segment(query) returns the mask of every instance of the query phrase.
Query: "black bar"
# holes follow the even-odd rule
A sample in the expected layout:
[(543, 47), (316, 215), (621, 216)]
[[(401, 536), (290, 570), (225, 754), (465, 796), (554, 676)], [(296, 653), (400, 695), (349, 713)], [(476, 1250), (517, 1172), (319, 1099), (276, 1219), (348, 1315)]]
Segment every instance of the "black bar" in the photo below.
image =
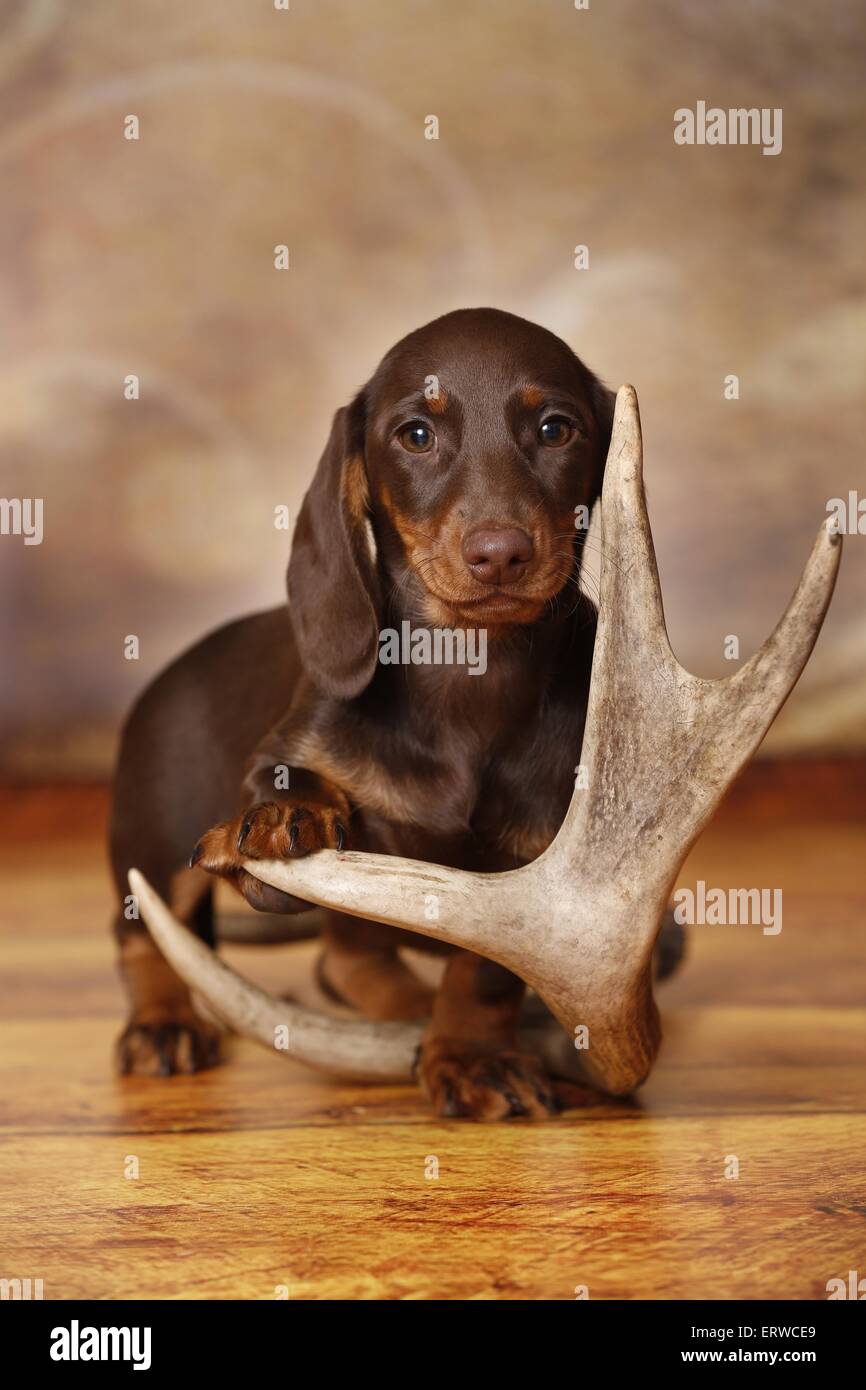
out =
[[(313, 1381), (317, 1355), (322, 1355), (321, 1375), (333, 1379), (335, 1354), (342, 1347), (358, 1358), (357, 1373), (366, 1379), (389, 1378), (395, 1373), (386, 1345), (352, 1338), (348, 1327), (335, 1339), (299, 1341), (322, 1318), (321, 1327), (333, 1329), (333, 1309), (311, 1301), (236, 1302), (48, 1302), (4, 1300), (0, 1307), (4, 1362), (16, 1366), (19, 1384), (30, 1371), (61, 1382), (72, 1376), (92, 1379), (101, 1373), (160, 1376), (183, 1369), (224, 1380), (227, 1375), (259, 1376), (281, 1371), (289, 1382), (298, 1375)], [(447, 1370), (454, 1343), (439, 1341), (443, 1312), (458, 1319), (462, 1336), (484, 1335), (477, 1354), (511, 1345), (528, 1313), (535, 1333), (538, 1317), (554, 1317), (548, 1331), (565, 1339), (549, 1372), (560, 1380), (566, 1351), (570, 1354), (574, 1380), (601, 1359), (606, 1370), (666, 1371), (672, 1367), (783, 1368), (793, 1364), (809, 1367), (826, 1379), (828, 1373), (855, 1365), (864, 1330), (863, 1313), (846, 1299), (817, 1301), (623, 1302), (579, 1301), (544, 1314), (537, 1303), (510, 1308), (507, 1324), (497, 1324), (501, 1314), (474, 1302), (467, 1308), (437, 1303), (434, 1323), (424, 1313), (418, 1331), (429, 1329), (431, 1339), (421, 1357), (424, 1374), (429, 1374), (431, 1349)], [(381, 1330), (399, 1336), (407, 1327), (393, 1311)], [(358, 1316), (341, 1303), (340, 1319)], [(54, 1353), (77, 1354), (78, 1359), (54, 1359)], [(368, 1311), (360, 1330), (372, 1331)], [(84, 1359), (95, 1349), (106, 1359)], [(115, 1351), (128, 1359), (110, 1359)]]

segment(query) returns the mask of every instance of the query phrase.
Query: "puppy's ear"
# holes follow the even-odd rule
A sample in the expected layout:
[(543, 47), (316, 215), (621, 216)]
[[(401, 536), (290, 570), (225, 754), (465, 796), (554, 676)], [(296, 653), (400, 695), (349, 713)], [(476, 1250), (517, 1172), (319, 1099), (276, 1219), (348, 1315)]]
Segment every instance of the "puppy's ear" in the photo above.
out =
[(374, 672), (378, 655), (379, 605), (374, 543), (369, 521), (367, 477), (365, 466), (365, 396), (362, 390), (349, 406), (339, 410), (334, 418), (330, 437), (302, 506), (294, 534), (287, 576), (291, 619), (301, 658), (312, 679), (324, 692), (341, 699), (355, 698), (368, 684)]
[(599, 449), (602, 472), (606, 459), (611, 437), (616, 399), (616, 393), (608, 389), (597, 378), (593, 380), (591, 395), (594, 412), (599, 431)]
[(593, 502), (600, 498), (607, 457), (611, 439), (616, 397), (616, 393), (605, 387), (601, 381), (594, 377), (591, 384), (590, 394), (598, 432), (598, 447), (596, 461), (595, 484), (593, 490)]

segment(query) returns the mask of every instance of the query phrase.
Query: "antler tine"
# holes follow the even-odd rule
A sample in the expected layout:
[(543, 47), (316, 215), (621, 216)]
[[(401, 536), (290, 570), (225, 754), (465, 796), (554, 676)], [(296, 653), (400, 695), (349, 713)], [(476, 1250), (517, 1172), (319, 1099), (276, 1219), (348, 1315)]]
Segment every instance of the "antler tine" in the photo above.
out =
[(213, 950), (175, 920), (163, 901), (137, 869), (129, 870), (129, 884), (158, 947), (184, 980), (203, 996), (219, 1017), (242, 1035), (329, 1072), (373, 1081), (400, 1081), (410, 1076), (420, 1036), (420, 1028), (398, 1023), (374, 1023), (364, 1020), (335, 1018), (272, 996), (224, 964)]
[(811, 653), (833, 594), (842, 553), (842, 537), (829, 518), (820, 527), (801, 578), (785, 612), (770, 636), (748, 662), (724, 682), (732, 706), (738, 710), (740, 738), (748, 754), (759, 743), (770, 723), (785, 701)]
[(623, 385), (617, 393), (610, 448), (605, 468), (601, 507), (603, 548), (601, 592), (606, 592), (615, 600), (600, 606), (598, 639), (616, 634), (632, 642), (639, 640), (650, 659), (673, 660), (665, 623), (659, 576), (644, 494), (642, 432), (637, 396), (633, 385)]
[(599, 609), (590, 691), (581, 757), (584, 784), (578, 783), (561, 830), (546, 854), (552, 860), (570, 859), (581, 854), (588, 841), (595, 841), (607, 863), (612, 842), (628, 852), (629, 831), (622, 824), (623, 816), (650, 793), (643, 819), (659, 806), (647, 777), (657, 733), (654, 706), (670, 706), (669, 694), (682, 683), (695, 680), (681, 669), (672, 653), (666, 628), (658, 571), (643, 487), (642, 433), (636, 391), (626, 384), (617, 393), (610, 447), (606, 464), (601, 506), (602, 544)]

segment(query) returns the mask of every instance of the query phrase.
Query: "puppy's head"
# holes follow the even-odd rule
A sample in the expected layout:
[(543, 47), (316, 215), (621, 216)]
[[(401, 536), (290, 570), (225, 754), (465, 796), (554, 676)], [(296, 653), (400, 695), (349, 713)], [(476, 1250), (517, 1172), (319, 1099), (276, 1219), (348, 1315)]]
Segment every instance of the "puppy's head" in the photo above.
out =
[(366, 387), (338, 416), (298, 522), (289, 569), (289, 588), (296, 633), (308, 668), (324, 689), (346, 698), (365, 688), (375, 668), (382, 595), (396, 595), (398, 606), (411, 620), (445, 626), (496, 626), (533, 623), (576, 577), (585, 532), (579, 522), (598, 497), (610, 435), (614, 398), (558, 337), (524, 320), (493, 309), (452, 312), (407, 336), (388, 353)]

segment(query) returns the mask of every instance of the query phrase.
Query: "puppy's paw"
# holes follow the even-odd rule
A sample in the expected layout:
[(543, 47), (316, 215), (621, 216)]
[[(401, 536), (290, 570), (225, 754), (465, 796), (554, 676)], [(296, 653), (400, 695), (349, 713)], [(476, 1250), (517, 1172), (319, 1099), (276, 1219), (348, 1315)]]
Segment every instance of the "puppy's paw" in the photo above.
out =
[(444, 1117), (461, 1117), (479, 1120), (500, 1120), (514, 1117), (545, 1119), (558, 1112), (560, 1107), (551, 1081), (538, 1058), (533, 1055), (512, 1050), (496, 1052), (475, 1047), (463, 1040), (435, 1038), (422, 1044), (418, 1067), (420, 1081), (437, 1114)]
[(245, 859), (262, 860), (276, 860), (302, 856), (323, 848), (343, 849), (346, 841), (345, 829), (337, 810), (331, 807), (264, 802), (252, 807), (242, 815), (210, 830), (201, 838), (192, 853), (189, 864), (217, 874), (231, 874), (240, 869)]
[(117, 1070), (123, 1075), (167, 1076), (178, 1073), (192, 1073), (215, 1066), (219, 1061), (220, 1034), (218, 1030), (195, 1014), (191, 1008), (164, 1009), (160, 1007), (132, 1017), (117, 1042), (116, 1051)]

